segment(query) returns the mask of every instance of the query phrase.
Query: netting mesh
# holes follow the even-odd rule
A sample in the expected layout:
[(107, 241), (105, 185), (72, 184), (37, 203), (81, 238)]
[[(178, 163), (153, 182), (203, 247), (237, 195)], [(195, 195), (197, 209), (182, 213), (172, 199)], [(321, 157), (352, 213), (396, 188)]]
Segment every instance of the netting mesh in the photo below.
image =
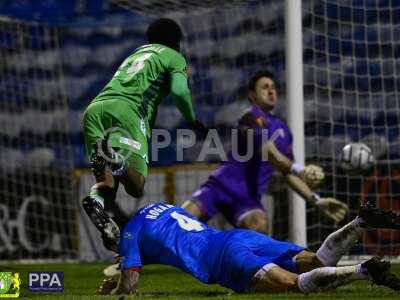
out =
[[(351, 210), (348, 220), (356, 215), (359, 203), (369, 199), (376, 202), (379, 207), (398, 211), (399, 206), (396, 170), (399, 156), (399, 129), (398, 114), (399, 110), (398, 79), (399, 65), (396, 59), (399, 54), (399, 46), (395, 37), (399, 35), (399, 3), (391, 1), (349, 1), (338, 3), (334, 1), (303, 1), (305, 125), (306, 153), (307, 161), (323, 165), (328, 175), (324, 188), (320, 191), (322, 195), (333, 196), (349, 204)], [(282, 81), (284, 73), (283, 3), (275, 1), (253, 1), (243, 5), (211, 9), (206, 11), (192, 9), (192, 13), (162, 9), (162, 14), (176, 18), (186, 30), (185, 52), (193, 69), (192, 84), (198, 110), (204, 110), (204, 117), (214, 124), (232, 122), (240, 114), (233, 107), (245, 98), (244, 82), (250, 73), (257, 69), (268, 66), (277, 74), (278, 81)], [(338, 160), (340, 149), (350, 141), (362, 141), (371, 147), (378, 161), (373, 173), (365, 176), (346, 176), (339, 167)], [(371, 253), (378, 249), (381, 254), (397, 255), (399, 239), (394, 232), (374, 231), (365, 235), (365, 246), (354, 247), (352, 253)], [(310, 248), (317, 247), (327, 234), (337, 227), (313, 210), (308, 209), (308, 239)], [(287, 212), (285, 201), (274, 201), (282, 206), (279, 211)], [(276, 228), (285, 228), (287, 217), (276, 219), (285, 222)], [(280, 232), (276, 235), (283, 238), (286, 233)], [(280, 107), (276, 113), (281, 114), (285, 111)], [(218, 110), (224, 104), (226, 108)]]
[(0, 165), (0, 214), (1, 218), (0, 231), (0, 256), (6, 259), (31, 258), (71, 258), (77, 255), (76, 234), (75, 201), (71, 173), (73, 166), (70, 140), (66, 134), (68, 126), (68, 107), (65, 95), (59, 55), (57, 30), (43, 25), (0, 18)]
[(167, 1), (153, 0), (148, 1), (146, 0), (133, 1), (127, 0), (112, 0), (110, 1), (124, 8), (145, 14), (154, 15), (158, 15), (169, 14), (172, 12), (179, 12), (195, 14), (205, 10), (209, 10), (213, 8), (225, 8), (236, 5), (242, 4), (242, 3), (251, 2), (247, 0), (234, 0), (230, 1), (218, 0), (206, 0), (202, 1), (190, 0), (185, 1), (165, 0)]
[[(358, 204), (368, 199), (376, 203), (378, 207), (399, 211), (400, 203), (398, 183), (399, 155), (399, 121), (400, 103), (399, 92), (400, 82), (399, 78), (400, 66), (398, 61), (400, 45), (397, 38), (400, 33), (400, 3), (395, 1), (306, 1), (303, 8), (304, 42), (304, 77), (306, 136), (306, 150), (307, 158), (321, 164), (329, 174), (322, 193), (332, 195), (349, 204), (352, 210), (348, 218), (356, 216)], [(378, 161), (374, 170), (364, 176), (347, 176), (339, 167), (337, 159), (342, 148), (348, 141), (360, 141), (369, 145)], [(400, 239), (398, 233), (383, 230), (370, 232), (364, 236), (365, 245), (354, 248), (353, 253), (377, 253), (398, 256)], [(316, 245), (336, 226), (327, 226), (320, 218), (309, 211), (308, 241), (311, 247)]]
[[(150, 8), (140, 1), (111, 1), (132, 11), (152, 17), (157, 16), (171, 17), (180, 23), (184, 32), (183, 51), (188, 61), (191, 72), (191, 88), (194, 100), (194, 105), (198, 118), (204, 121), (209, 125), (217, 128), (226, 149), (229, 149), (229, 135), (225, 136), (249, 106), (247, 98), (247, 82), (250, 76), (256, 71), (267, 68), (273, 72), (278, 85), (284, 81), (284, 1), (235, 1), (231, 3), (222, 5), (208, 5), (196, 4), (187, 2), (183, 5), (178, 0), (172, 4), (157, 1), (153, 1)], [(284, 239), (288, 238), (288, 206), (286, 194), (278, 191), (283, 186), (274, 184), (272, 189), (275, 196), (275, 214), (273, 230), (275, 236)], [(171, 103), (165, 102), (161, 107), (156, 125), (165, 128), (175, 128), (170, 124), (181, 117), (176, 114), (176, 109), (169, 109)], [(284, 117), (285, 111), (284, 84), (279, 89), (280, 99), (275, 112)], [(187, 161), (196, 160), (201, 147), (200, 143), (185, 152), (184, 156)], [(207, 157), (212, 161), (216, 162), (215, 158)], [(193, 187), (192, 192), (197, 188)]]
[[(0, 183), (2, 200), (0, 204), (0, 253), (10, 258), (33, 257), (73, 257), (76, 253), (75, 236), (77, 198), (72, 186), (71, 171), (74, 166), (87, 166), (80, 130), (80, 117), (85, 107), (111, 77), (120, 63), (137, 47), (145, 42), (144, 33), (149, 22), (157, 16), (173, 17), (183, 26), (185, 35), (183, 49), (191, 68), (191, 87), (194, 97), (194, 105), (199, 119), (223, 131), (232, 127), (248, 106), (246, 84), (249, 74), (264, 67), (272, 70), (278, 83), (284, 82), (284, 2), (277, 0), (243, 1), (144, 1), (115, 0), (106, 3), (113, 3), (135, 13), (121, 21), (122, 14), (105, 17), (105, 22), (98, 24), (85, 15), (83, 1), (79, 3), (79, 12), (86, 20), (52, 27), (42, 24), (6, 19), (0, 20)], [(348, 219), (355, 216), (358, 204), (369, 199), (382, 208), (400, 211), (399, 170), (399, 71), (400, 2), (396, 1), (371, 1), (367, 0), (329, 1), (306, 0), (303, 4), (305, 124), (306, 160), (322, 165), (328, 174), (322, 194), (336, 197), (349, 204), (352, 209)], [(192, 170), (174, 174), (174, 192), (164, 189), (165, 183), (173, 177), (163, 173), (151, 178), (146, 187), (146, 198), (152, 201), (167, 199), (172, 195), (182, 201), (192, 193), (207, 175)], [(337, 159), (340, 148), (349, 141), (362, 141), (370, 146), (378, 160), (376, 167), (367, 176), (346, 176), (339, 168)], [(400, 236), (394, 231), (373, 231), (364, 236), (365, 246), (355, 247), (351, 253), (399, 254)], [(271, 191), (274, 195), (274, 236), (285, 239), (288, 231), (288, 209), (285, 188), (280, 181), (271, 183)], [(308, 208), (308, 241), (311, 248), (317, 247), (326, 235), (338, 227)], [(159, 109), (157, 127), (172, 131), (183, 124), (182, 118), (171, 101), (166, 100)], [(166, 165), (174, 164), (176, 144), (182, 141), (176, 141), (160, 158)], [(281, 116), (285, 115), (283, 83), (276, 113)], [(186, 163), (196, 158), (200, 145), (184, 153)], [(130, 198), (127, 210), (136, 208), (137, 202)]]

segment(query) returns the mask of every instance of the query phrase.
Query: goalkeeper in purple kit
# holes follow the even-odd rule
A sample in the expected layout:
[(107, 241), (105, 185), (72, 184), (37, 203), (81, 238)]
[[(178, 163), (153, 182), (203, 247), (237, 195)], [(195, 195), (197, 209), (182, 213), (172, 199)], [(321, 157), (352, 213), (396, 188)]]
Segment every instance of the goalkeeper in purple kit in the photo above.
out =
[[(243, 115), (239, 121), (239, 130), (244, 136), (250, 128), (254, 133), (255, 154), (248, 161), (237, 161), (230, 152), (227, 162), (221, 163), (217, 170), (213, 172), (206, 182), (194, 193), (191, 200), (185, 202), (183, 206), (186, 210), (202, 220), (207, 221), (220, 211), (233, 226), (251, 229), (267, 233), (267, 219), (264, 209), (260, 202), (261, 197), (267, 188), (275, 169), (283, 173), (289, 186), (306, 200), (336, 222), (342, 220), (348, 208), (344, 203), (332, 198), (321, 198), (311, 189), (319, 186), (324, 178), (324, 172), (320, 167), (313, 165), (304, 166), (294, 162), (292, 150), (292, 134), (286, 124), (271, 112), (277, 103), (277, 92), (273, 76), (269, 71), (259, 71), (253, 75), (248, 84), (248, 97), (252, 105), (248, 112)], [(247, 137), (242, 137), (243, 141), (239, 145), (247, 145)]]
[(104, 209), (104, 201), (114, 201), (119, 184), (121, 182), (127, 193), (137, 198), (142, 196), (146, 177), (148, 172), (148, 143), (155, 120), (158, 106), (163, 99), (170, 94), (178, 108), (192, 129), (203, 130), (201, 122), (197, 121), (192, 106), (191, 94), (188, 85), (186, 70), (187, 66), (185, 59), (180, 52), (180, 44), (182, 37), (181, 29), (177, 23), (170, 19), (158, 19), (149, 26), (146, 34), (149, 44), (139, 47), (128, 57), (124, 60), (113, 77), (89, 105), (84, 112), (83, 127), (86, 149), (97, 183), (92, 187), (89, 195), (82, 202), (83, 207), (93, 223), (102, 234), (104, 245), (108, 248), (110, 243), (119, 238), (119, 232), (117, 224), (108, 216)]

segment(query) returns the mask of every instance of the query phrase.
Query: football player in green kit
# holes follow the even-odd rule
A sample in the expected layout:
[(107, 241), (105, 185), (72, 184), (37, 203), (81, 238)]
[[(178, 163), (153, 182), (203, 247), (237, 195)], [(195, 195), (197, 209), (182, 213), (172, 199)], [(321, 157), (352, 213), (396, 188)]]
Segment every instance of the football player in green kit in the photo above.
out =
[(87, 152), (96, 181), (92, 187), (89, 194), (82, 202), (82, 206), (97, 229), (101, 232), (104, 245), (109, 249), (109, 244), (119, 238), (119, 229), (116, 223), (104, 210), (104, 202), (115, 200), (116, 193), (120, 182), (124, 187), (127, 193), (136, 198), (142, 197), (146, 177), (148, 173), (148, 143), (155, 120), (158, 106), (165, 97), (171, 94), (175, 104), (191, 127), (198, 131), (204, 131), (204, 126), (196, 119), (192, 106), (191, 93), (188, 87), (186, 60), (180, 52), (180, 44), (182, 37), (182, 31), (178, 24), (170, 19), (162, 18), (151, 23), (146, 33), (149, 44), (139, 47), (128, 57), (121, 64), (113, 77), (89, 105), (85, 111), (83, 119), (83, 128)]

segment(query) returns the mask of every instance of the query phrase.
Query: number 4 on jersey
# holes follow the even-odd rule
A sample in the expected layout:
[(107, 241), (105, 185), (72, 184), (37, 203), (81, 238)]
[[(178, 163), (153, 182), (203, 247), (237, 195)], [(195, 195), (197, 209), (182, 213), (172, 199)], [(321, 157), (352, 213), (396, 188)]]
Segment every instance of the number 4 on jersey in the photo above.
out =
[(198, 232), (204, 230), (204, 228), (200, 222), (184, 215), (178, 213), (178, 212), (175, 211), (171, 213), (170, 216), (176, 220), (181, 228), (187, 231), (196, 231)]

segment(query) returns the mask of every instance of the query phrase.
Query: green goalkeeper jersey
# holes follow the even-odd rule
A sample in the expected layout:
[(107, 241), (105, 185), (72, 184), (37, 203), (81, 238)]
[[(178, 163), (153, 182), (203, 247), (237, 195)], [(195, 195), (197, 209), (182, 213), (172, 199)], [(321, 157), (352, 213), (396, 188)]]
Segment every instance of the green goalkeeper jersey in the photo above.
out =
[[(186, 61), (182, 54), (168, 47), (158, 44), (149, 44), (138, 48), (136, 51), (124, 60), (111, 80), (101, 91), (93, 101), (96, 102), (111, 99), (117, 99), (123, 101), (128, 101), (134, 112), (136, 112), (138, 117), (145, 121), (147, 129), (146, 131), (149, 139), (151, 133), (151, 129), (154, 124), (158, 106), (162, 99), (168, 95), (171, 91), (171, 80), (175, 73), (179, 73), (181, 77), (187, 86)], [(191, 102), (190, 91), (185, 96), (180, 98), (184, 100), (175, 100), (176, 104), (188, 121), (194, 121), (194, 115)], [(186, 101), (185, 105), (176, 102), (178, 101)]]

